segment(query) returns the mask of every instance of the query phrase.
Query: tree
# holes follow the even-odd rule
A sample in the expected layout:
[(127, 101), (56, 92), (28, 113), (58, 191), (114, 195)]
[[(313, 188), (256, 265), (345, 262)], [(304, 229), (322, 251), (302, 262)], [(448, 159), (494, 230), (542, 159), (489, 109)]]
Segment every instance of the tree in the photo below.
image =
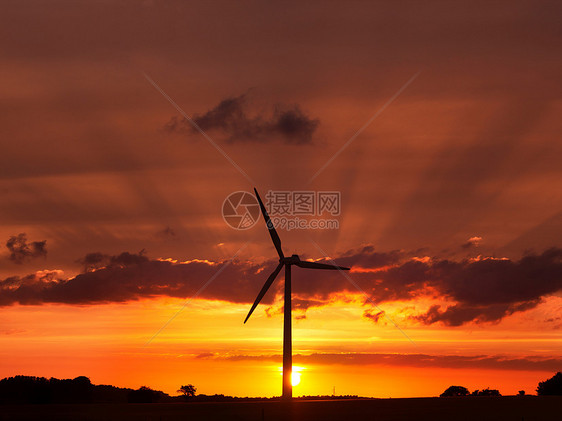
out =
[(543, 382), (539, 382), (537, 389), (537, 395), (562, 395), (562, 373), (558, 372), (551, 378)]
[(195, 396), (196, 392), (197, 389), (191, 384), (187, 384), (189, 385), (184, 385), (180, 387), (181, 388), (177, 391), (182, 394), (187, 401), (190, 398)]
[(443, 392), (440, 396), (441, 397), (446, 397), (463, 396), (467, 396), (469, 393), (468, 389), (464, 387), (460, 386), (451, 386)]

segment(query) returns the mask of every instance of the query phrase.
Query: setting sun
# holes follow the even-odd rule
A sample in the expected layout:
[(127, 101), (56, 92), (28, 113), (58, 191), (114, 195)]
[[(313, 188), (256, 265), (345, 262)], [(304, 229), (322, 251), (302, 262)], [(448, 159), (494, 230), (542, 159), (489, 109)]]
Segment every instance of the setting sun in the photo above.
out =
[[(291, 382), (293, 387), (297, 386), (301, 383), (302, 371), (306, 369), (305, 368), (301, 366), (293, 366), (292, 369), (291, 378)], [(282, 375), (283, 373), (283, 369), (282, 367), (278, 367), (279, 374)]]
[(301, 378), (301, 373), (293, 371), (292, 374), (292, 386), (296, 386), (300, 384)]

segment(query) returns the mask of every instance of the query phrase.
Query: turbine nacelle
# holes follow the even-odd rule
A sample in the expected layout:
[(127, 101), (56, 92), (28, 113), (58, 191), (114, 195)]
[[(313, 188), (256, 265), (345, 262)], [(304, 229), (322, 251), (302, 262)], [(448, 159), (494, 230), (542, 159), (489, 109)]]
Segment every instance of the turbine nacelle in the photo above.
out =
[(279, 261), (281, 263), (285, 264), (289, 264), (294, 265), (292, 264), (297, 264), (301, 261), (298, 255), (296, 254), (294, 254), (289, 257), (280, 258)]

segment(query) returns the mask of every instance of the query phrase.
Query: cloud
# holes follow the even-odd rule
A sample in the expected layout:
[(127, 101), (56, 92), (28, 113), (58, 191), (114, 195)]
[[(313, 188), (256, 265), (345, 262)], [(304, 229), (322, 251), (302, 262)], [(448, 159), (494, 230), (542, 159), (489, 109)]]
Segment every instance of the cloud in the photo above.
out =
[(562, 290), (562, 249), (552, 247), (541, 254), (530, 254), (516, 261), (492, 258), (465, 260), (458, 262), (443, 261), (433, 263), (431, 270), (434, 279), (431, 284), (445, 296), (457, 302), (455, 306), (449, 307), (439, 314), (434, 307), (426, 315), (426, 322), (442, 321), (447, 324), (458, 325), (471, 320), (497, 321), (507, 315), (532, 308), (539, 304), (542, 298)]
[[(243, 94), (237, 97), (231, 97), (221, 101), (218, 105), (201, 115), (196, 114), (192, 119), (205, 132), (215, 130), (225, 135), (227, 141), (232, 142), (243, 141), (264, 142), (279, 138), (288, 144), (312, 144), (312, 137), (319, 124), (319, 120), (310, 118), (302, 112), (298, 105), (291, 106), (280, 104), (275, 105), (272, 115), (265, 117), (259, 114), (254, 116), (250, 115), (247, 94)], [(196, 129), (185, 119), (174, 116), (165, 126), (165, 130), (169, 132), (179, 132), (198, 133)]]
[(365, 310), (362, 316), (372, 321), (376, 324), (381, 320), (385, 313), (384, 311), (380, 311), (376, 312), (371, 310)]
[[(150, 260), (142, 251), (136, 254), (126, 252), (113, 256), (106, 255), (102, 253), (91, 253), (79, 261), (85, 266), (85, 272), (68, 279), (61, 278), (61, 272), (51, 273), (42, 272), (22, 277), (11, 277), (0, 281), (0, 306), (16, 304), (35, 305), (44, 303), (93, 304), (128, 301), (163, 296), (186, 298), (192, 296), (217, 272), (228, 263), (194, 260), (178, 263), (167, 260)], [(219, 277), (202, 292), (201, 298), (239, 302), (246, 302), (253, 300), (263, 281), (262, 275), (257, 273), (259, 266), (246, 262), (235, 261), (226, 267)], [(275, 295), (275, 287), (264, 299), (264, 303), (271, 303)]]
[(104, 266), (108, 260), (109, 256), (99, 252), (92, 252), (94, 253), (89, 253), (83, 258), (76, 261), (84, 266), (84, 271), (87, 272), (92, 271)]
[[(562, 249), (552, 248), (540, 254), (530, 254), (518, 260), (490, 258), (467, 259), (456, 261), (425, 257), (417, 257), (401, 251), (378, 252), (370, 245), (344, 253), (336, 259), (340, 264), (353, 267), (350, 275), (356, 284), (377, 303), (403, 301), (415, 304), (418, 298), (432, 299), (434, 303), (428, 310), (409, 316), (411, 320), (429, 325), (438, 323), (450, 326), (459, 326), (470, 322), (481, 323), (501, 321), (504, 317), (536, 307), (545, 298), (562, 290)], [(53, 303), (88, 304), (118, 302), (163, 296), (186, 298), (192, 296), (219, 270), (224, 267), (224, 271), (198, 296), (205, 299), (222, 300), (237, 303), (252, 303), (268, 273), (272, 272), (278, 262), (270, 261), (258, 265), (249, 261), (215, 262), (200, 260), (177, 262), (171, 260), (151, 259), (142, 251), (138, 253), (126, 252), (112, 256), (101, 253), (91, 253), (80, 260), (85, 272), (65, 280), (59, 271), (41, 272), (25, 277), (11, 277), (0, 281), (0, 305)], [(294, 309), (303, 317), (307, 309), (327, 305), (337, 300), (355, 300), (359, 292), (337, 271), (314, 271), (299, 269), (294, 271), (293, 298)], [(274, 314), (280, 311), (278, 298), (282, 292), (281, 276), (261, 302), (270, 306), (267, 313)], [(363, 316), (378, 323), (383, 314), (367, 308)]]
[(461, 247), (464, 249), (468, 249), (473, 247), (477, 247), (479, 246), (481, 241), (482, 241), (482, 237), (476, 236), (469, 238)]
[(26, 233), (21, 233), (16, 236), (11, 236), (7, 242), (6, 246), (10, 252), (8, 259), (17, 264), (22, 264), (24, 261), (39, 257), (46, 257), (47, 253), (46, 245), (46, 241), (37, 241), (28, 243)]
[[(414, 301), (419, 298), (428, 297), (438, 301), (452, 303), (447, 306), (436, 304), (424, 313), (411, 317), (415, 320), (427, 324), (439, 323), (451, 326), (457, 326), (470, 322), (498, 322), (507, 316), (534, 308), (546, 297), (562, 290), (562, 249), (552, 248), (540, 254), (529, 254), (518, 260), (491, 258), (465, 259), (457, 261), (435, 258), (424, 258), (412, 257), (400, 252), (380, 253), (368, 247), (347, 254), (337, 259), (338, 263), (352, 267), (351, 278), (377, 303), (396, 301)], [(310, 273), (306, 283), (295, 283), (294, 291), (301, 296), (329, 298), (330, 294), (346, 290), (354, 291), (346, 281), (342, 286), (333, 275)]]
[(132, 254), (128, 252), (124, 252), (118, 255), (112, 256), (98, 252), (89, 253), (83, 258), (76, 261), (84, 266), (84, 271), (87, 272), (94, 271), (101, 268), (115, 268), (120, 267), (120, 268), (128, 266), (141, 264), (150, 261), (145, 255), (145, 251), (141, 250), (138, 254)]
[(457, 304), (449, 306), (442, 310), (440, 305), (434, 305), (424, 314), (413, 317), (426, 324), (432, 324), (438, 322), (442, 322), (447, 325), (452, 326), (459, 326), (469, 321), (484, 322), (498, 322), (504, 317), (519, 311), (524, 311), (533, 308), (541, 302), (540, 298), (526, 302), (512, 304), (504, 303), (498, 304), (474, 306), (462, 304)]
[[(525, 357), (515, 358), (499, 355), (477, 355), (473, 356), (449, 355), (407, 354), (361, 353), (313, 353), (308, 355), (300, 354), (292, 355), (295, 363), (306, 365), (319, 364), (362, 365), (382, 365), (416, 367), (432, 367), (462, 369), (522, 370), (527, 371), (557, 371), (562, 364), (562, 359), (558, 358)], [(282, 355), (228, 355), (212, 354), (204, 357), (210, 359), (221, 359), (238, 361), (251, 360), (282, 361)]]

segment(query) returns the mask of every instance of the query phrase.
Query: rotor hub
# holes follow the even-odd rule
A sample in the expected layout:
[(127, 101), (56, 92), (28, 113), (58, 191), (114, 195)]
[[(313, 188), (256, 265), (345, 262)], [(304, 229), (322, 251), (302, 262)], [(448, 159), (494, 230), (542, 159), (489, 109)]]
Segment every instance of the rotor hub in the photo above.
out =
[(281, 263), (288, 264), (295, 264), (301, 261), (298, 255), (294, 254), (293, 255), (289, 257), (285, 257), (279, 260)]

